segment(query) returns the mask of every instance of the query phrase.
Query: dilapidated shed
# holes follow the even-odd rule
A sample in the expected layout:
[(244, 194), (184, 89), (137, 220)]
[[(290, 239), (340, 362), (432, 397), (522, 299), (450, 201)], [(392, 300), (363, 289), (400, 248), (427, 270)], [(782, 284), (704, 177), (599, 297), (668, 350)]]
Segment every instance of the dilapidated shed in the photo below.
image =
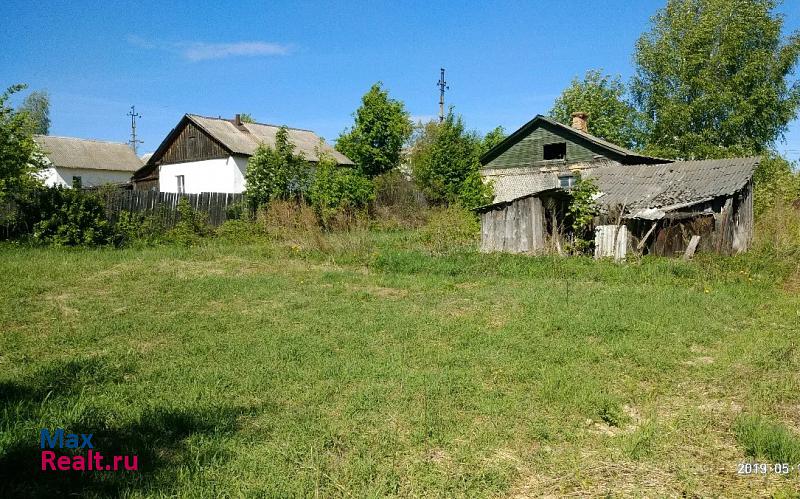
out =
[[(601, 214), (595, 220), (595, 255), (621, 258), (630, 252), (667, 256), (683, 254), (691, 243), (699, 251), (731, 254), (746, 251), (753, 239), (753, 198), (752, 179), (759, 157), (695, 161), (679, 161), (661, 164), (624, 165), (616, 164), (587, 169), (583, 173), (584, 178), (592, 179), (599, 189), (596, 200)], [(572, 239), (568, 211), (570, 181), (562, 183), (563, 187), (550, 184), (545, 186), (538, 184), (539, 176), (532, 176), (529, 182), (517, 183), (496, 193), (495, 202), (479, 209), (481, 220), (481, 250), (526, 253), (560, 252)], [(561, 175), (561, 179), (573, 174), (566, 172)]]

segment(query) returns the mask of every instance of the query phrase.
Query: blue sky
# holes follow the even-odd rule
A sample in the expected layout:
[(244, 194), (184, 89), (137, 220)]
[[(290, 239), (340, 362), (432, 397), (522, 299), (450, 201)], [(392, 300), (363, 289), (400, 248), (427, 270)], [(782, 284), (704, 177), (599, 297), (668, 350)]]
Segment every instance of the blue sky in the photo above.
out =
[[(138, 131), (144, 142), (139, 153), (153, 150), (184, 113), (229, 117), (247, 111), (263, 122), (313, 129), (331, 142), (348, 125), (363, 93), (376, 81), (382, 81), (393, 97), (403, 100), (413, 117), (426, 119), (438, 113), (438, 68), (445, 67), (450, 88), (445, 99), (461, 113), (469, 127), (484, 132), (500, 124), (511, 132), (537, 114), (549, 112), (554, 99), (573, 77), (595, 67), (627, 79), (633, 72), (632, 57), (634, 43), (663, 1), (580, 1), (474, 2), (441, 0), (437, 2), (202, 2), (37, 2), (4, 0), (5, 15), (0, 41), (0, 86), (24, 81), (33, 89), (45, 89), (51, 93), (51, 134), (126, 142), (129, 137), (128, 107), (133, 103), (142, 116)], [(800, 158), (800, 122), (795, 121), (780, 149), (794, 159)], [(780, 9), (786, 16), (786, 30), (800, 29), (800, 9), (796, 0), (789, 0)]]

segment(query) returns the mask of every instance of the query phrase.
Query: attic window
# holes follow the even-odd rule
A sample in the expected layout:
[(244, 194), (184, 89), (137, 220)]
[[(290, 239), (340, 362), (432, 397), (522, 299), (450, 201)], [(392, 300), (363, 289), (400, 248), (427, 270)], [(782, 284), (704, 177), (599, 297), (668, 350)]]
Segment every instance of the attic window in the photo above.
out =
[(559, 143), (544, 144), (543, 149), (543, 160), (561, 160), (565, 159), (566, 155), (566, 142), (561, 142)]

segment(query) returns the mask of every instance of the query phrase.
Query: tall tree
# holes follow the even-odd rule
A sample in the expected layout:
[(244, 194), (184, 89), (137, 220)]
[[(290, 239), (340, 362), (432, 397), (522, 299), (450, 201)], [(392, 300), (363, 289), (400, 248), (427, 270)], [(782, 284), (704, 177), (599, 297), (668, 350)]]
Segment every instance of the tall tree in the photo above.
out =
[(571, 114), (575, 112), (584, 112), (589, 115), (588, 126), (589, 133), (613, 143), (630, 148), (637, 147), (639, 140), (636, 125), (637, 121), (636, 112), (632, 105), (626, 101), (626, 88), (619, 76), (613, 77), (604, 74), (599, 70), (588, 70), (581, 81), (576, 77), (556, 100), (550, 114), (552, 118), (561, 123), (569, 125), (571, 121)]
[(33, 124), (34, 128), (33, 130), (35, 134), (45, 135), (49, 134), (50, 122), (49, 112), (50, 100), (49, 94), (45, 91), (34, 91), (27, 96), (18, 111), (26, 113)]
[(26, 85), (14, 85), (0, 95), (0, 200), (12, 194), (19, 194), (27, 187), (32, 186), (38, 183), (37, 178), (32, 174), (44, 166), (42, 158), (32, 137), (34, 127), (27, 113), (15, 111), (8, 104), (11, 95), (24, 89)]
[(256, 121), (254, 117), (249, 113), (241, 113), (240, 115), (240, 119), (242, 123), (256, 123)]
[(401, 159), (401, 149), (412, 133), (412, 124), (402, 102), (390, 98), (388, 92), (382, 88), (382, 84), (378, 81), (362, 98), (362, 104), (354, 114), (354, 126), (341, 134), (336, 142), (336, 149), (350, 158), (365, 175), (372, 177), (388, 171), (398, 166)]
[(461, 116), (456, 116), (451, 108), (442, 123), (432, 121), (420, 127), (415, 138), (410, 158), (411, 167), (415, 181), (431, 202), (441, 204), (459, 203), (469, 209), (491, 201), (491, 187), (482, 182), (479, 172), (479, 159), (482, 149), (482, 139), (475, 133), (466, 130)]
[(480, 144), (479, 154), (482, 155), (503, 141), (507, 136), (505, 130), (502, 126), (498, 126), (487, 133), (483, 138)]
[(638, 39), (635, 55), (637, 70), (632, 83), (632, 90), (637, 105), (643, 113), (649, 152), (667, 157), (700, 158), (763, 153), (782, 137), (790, 121), (796, 117), (800, 98), (800, 84), (790, 79), (800, 54), (800, 33), (796, 32), (784, 40), (781, 33), (784, 19), (774, 11), (778, 2), (771, 0), (668, 0), (667, 5), (652, 18), (650, 30)]

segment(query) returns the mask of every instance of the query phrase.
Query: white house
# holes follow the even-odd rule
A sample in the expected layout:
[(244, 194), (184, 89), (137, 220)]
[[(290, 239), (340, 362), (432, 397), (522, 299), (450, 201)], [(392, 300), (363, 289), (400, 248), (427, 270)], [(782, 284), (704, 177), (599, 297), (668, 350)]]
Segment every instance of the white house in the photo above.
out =
[[(280, 127), (273, 125), (241, 122), (239, 114), (232, 120), (187, 114), (167, 136), (141, 169), (133, 175), (134, 188), (138, 190), (158, 190), (162, 192), (190, 193), (213, 192), (238, 193), (245, 191), (245, 174), (248, 160), (260, 144), (274, 147), (276, 133)], [(295, 147), (295, 153), (302, 153), (309, 162), (314, 163), (319, 160), (319, 152), (329, 155), (341, 165), (353, 165), (352, 161), (331, 147), (312, 131), (288, 127), (289, 140)]]
[(39, 173), (47, 186), (61, 185), (67, 187), (93, 187), (105, 184), (123, 184), (129, 182), (132, 174), (142, 166), (142, 162), (127, 144), (58, 136), (35, 135), (34, 139), (39, 146), (48, 167)]

